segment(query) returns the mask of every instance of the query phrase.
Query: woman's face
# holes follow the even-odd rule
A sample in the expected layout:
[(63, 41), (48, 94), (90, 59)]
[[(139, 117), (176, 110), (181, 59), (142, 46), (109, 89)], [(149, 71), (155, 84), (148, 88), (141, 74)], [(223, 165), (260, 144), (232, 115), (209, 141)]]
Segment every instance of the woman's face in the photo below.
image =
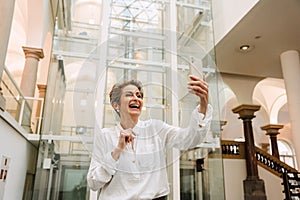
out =
[(142, 95), (140, 91), (136, 86), (132, 85), (126, 85), (122, 90), (120, 101), (119, 109), (121, 118), (124, 117), (128, 116), (128, 115), (132, 117), (136, 117), (140, 116), (142, 110), (143, 104), (143, 99)]

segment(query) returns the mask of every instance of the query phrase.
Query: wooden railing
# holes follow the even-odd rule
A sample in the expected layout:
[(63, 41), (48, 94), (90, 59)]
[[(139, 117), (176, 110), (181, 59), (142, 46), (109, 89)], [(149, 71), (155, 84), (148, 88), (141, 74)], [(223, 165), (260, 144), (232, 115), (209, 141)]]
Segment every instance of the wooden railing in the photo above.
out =
[(244, 142), (239, 142), (226, 140), (222, 140), (221, 142), (222, 156), (223, 158), (232, 159), (245, 159), (244, 144)]
[[(297, 170), (293, 168), (281, 161), (277, 158), (269, 154), (263, 150), (257, 147), (255, 147), (255, 156), (257, 160), (259, 165), (277, 176), (281, 177), (284, 172), (288, 173), (293, 172), (297, 172)], [(232, 159), (245, 159), (244, 144), (244, 142), (238, 142), (234, 141), (222, 140), (221, 144), (222, 152), (222, 156), (223, 158)]]
[(257, 147), (255, 149), (256, 155), (255, 155), (259, 165), (272, 173), (280, 177), (282, 177), (282, 174), (285, 173), (292, 173), (292, 172), (296, 173), (298, 171), (283, 162), (277, 158), (271, 155)]
[(294, 172), (292, 173), (283, 173), (283, 181), (285, 196), (285, 200), (299, 200), (300, 198), (300, 173), (298, 172)]
[[(283, 179), (282, 185), (284, 186), (285, 200), (289, 200), (300, 199), (300, 173), (295, 169), (286, 164), (277, 158), (269, 154), (263, 150), (255, 146), (255, 155), (258, 165), (262, 167), (277, 176)], [(245, 151), (244, 142), (238, 142), (234, 141), (222, 140), (221, 144), (222, 152), (222, 157), (228, 159), (245, 159)]]

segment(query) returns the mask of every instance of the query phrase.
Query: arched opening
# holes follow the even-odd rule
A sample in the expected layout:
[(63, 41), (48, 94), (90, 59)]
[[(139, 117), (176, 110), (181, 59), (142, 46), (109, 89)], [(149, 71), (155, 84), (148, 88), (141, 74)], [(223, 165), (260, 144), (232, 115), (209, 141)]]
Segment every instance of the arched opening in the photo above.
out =
[(289, 143), (283, 140), (278, 140), (278, 148), (279, 152), (280, 160), (284, 162), (290, 166), (296, 168), (297, 170), (297, 166), (295, 154), (293, 149)]

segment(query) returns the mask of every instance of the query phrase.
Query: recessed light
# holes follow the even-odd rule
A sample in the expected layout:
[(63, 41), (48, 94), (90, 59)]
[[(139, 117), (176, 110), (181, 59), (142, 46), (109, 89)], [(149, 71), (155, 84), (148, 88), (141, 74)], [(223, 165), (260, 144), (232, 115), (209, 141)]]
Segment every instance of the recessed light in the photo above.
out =
[(247, 51), (250, 47), (250, 45), (242, 45), (241, 47), (240, 45), (240, 50), (245, 51)]
[(238, 52), (239, 51), (244, 53), (252, 51), (254, 47), (253, 45), (245, 44), (246, 45), (242, 45), (238, 48)]

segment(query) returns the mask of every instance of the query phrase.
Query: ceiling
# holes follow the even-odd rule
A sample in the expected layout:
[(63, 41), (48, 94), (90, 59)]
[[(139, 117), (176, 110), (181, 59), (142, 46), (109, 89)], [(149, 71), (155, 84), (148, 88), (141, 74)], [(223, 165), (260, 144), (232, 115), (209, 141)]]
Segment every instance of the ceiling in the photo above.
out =
[[(225, 73), (262, 77), (283, 78), (280, 61), (280, 54), (288, 50), (296, 50), (300, 53), (300, 0), (260, 0), (248, 13), (216, 46), (216, 62), (220, 72)], [(248, 52), (240, 52), (239, 47), (245, 44), (247, 44), (252, 46)]]

